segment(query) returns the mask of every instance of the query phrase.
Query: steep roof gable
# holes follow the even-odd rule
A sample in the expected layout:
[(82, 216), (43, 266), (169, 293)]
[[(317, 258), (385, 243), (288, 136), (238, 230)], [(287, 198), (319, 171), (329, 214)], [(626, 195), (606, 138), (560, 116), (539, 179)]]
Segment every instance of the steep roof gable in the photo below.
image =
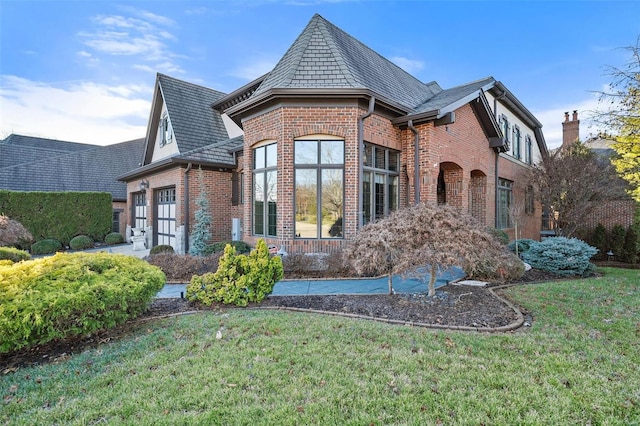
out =
[[(226, 95), (224, 93), (191, 83), (186, 82), (163, 74), (157, 74), (157, 89), (156, 96), (160, 96), (166, 107), (175, 137), (179, 152), (184, 153), (229, 138), (220, 113), (212, 109), (211, 105)], [(151, 158), (150, 151), (154, 144), (161, 112), (160, 108), (154, 108), (147, 133), (147, 158)], [(161, 107), (162, 103), (153, 102)]]
[(268, 75), (251, 97), (255, 97), (271, 89), (296, 88), (353, 88), (368, 89), (411, 110), (442, 90), (436, 83), (425, 84), (342, 30), (316, 14), (276, 66)]

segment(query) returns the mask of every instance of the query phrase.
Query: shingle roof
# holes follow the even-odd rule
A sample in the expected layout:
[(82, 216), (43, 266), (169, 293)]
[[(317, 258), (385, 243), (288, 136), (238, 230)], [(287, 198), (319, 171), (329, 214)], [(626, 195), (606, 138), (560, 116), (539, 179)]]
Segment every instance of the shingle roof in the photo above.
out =
[(87, 145), (91, 148), (21, 164), (0, 168), (0, 188), (21, 191), (76, 191), (109, 192), (115, 200), (127, 200), (126, 184), (118, 181), (117, 176), (138, 166), (140, 155), (144, 145), (144, 138), (106, 146)]
[(5, 139), (0, 141), (0, 145), (17, 145), (23, 147), (30, 147), (34, 148), (65, 152), (75, 152), (95, 148), (95, 145), (56, 140), (22, 135), (12, 134)]
[(279, 88), (359, 88), (371, 90), (411, 110), (442, 90), (436, 83), (425, 84), (342, 30), (316, 14), (276, 66), (269, 74), (252, 96), (256, 97), (270, 89)]
[(495, 83), (495, 79), (491, 77), (488, 77), (483, 79), (448, 89), (445, 89), (415, 108), (416, 113), (424, 112), (428, 111), (441, 110), (464, 99), (471, 95), (475, 95), (480, 89), (484, 89)]
[(199, 163), (210, 163), (224, 165), (235, 166), (236, 164), (234, 156), (231, 152), (243, 146), (244, 142), (243, 136), (238, 136), (238, 137), (219, 142), (187, 152), (176, 157), (183, 160), (187, 160)]
[(215, 142), (225, 140), (229, 138), (220, 113), (210, 108), (213, 103), (226, 95), (224, 93), (180, 80), (158, 73), (158, 80), (178, 146), (179, 150), (182, 154)]

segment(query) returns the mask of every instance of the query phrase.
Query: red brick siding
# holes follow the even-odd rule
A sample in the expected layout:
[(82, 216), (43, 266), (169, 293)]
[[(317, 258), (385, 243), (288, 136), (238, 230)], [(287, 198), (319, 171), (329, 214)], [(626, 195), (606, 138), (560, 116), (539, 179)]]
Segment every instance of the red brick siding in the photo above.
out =
[(623, 199), (611, 201), (600, 206), (593, 211), (579, 231), (580, 236), (587, 236), (600, 222), (607, 230), (611, 230), (615, 225), (622, 225), (625, 229), (634, 223), (634, 217), (636, 205), (634, 200), (630, 199)]

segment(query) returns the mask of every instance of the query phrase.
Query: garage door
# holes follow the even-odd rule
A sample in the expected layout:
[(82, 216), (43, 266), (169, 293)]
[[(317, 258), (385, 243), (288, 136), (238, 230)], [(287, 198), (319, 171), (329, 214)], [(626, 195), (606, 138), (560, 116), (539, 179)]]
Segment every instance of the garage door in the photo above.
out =
[(156, 204), (157, 208), (156, 215), (156, 245), (170, 245), (176, 249), (176, 240), (175, 236), (176, 222), (176, 195), (175, 188), (167, 188), (156, 191)]

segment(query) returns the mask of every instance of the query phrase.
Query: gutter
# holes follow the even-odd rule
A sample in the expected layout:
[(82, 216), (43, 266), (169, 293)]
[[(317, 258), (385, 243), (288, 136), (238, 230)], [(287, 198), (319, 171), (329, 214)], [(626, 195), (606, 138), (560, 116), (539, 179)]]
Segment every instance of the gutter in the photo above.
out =
[(359, 181), (358, 196), (358, 229), (362, 228), (363, 224), (363, 212), (362, 208), (363, 204), (363, 166), (364, 144), (364, 130), (363, 125), (364, 119), (368, 118), (374, 111), (376, 99), (374, 95), (369, 98), (369, 106), (367, 112), (358, 118), (358, 177)]
[(192, 163), (188, 163), (188, 164), (185, 170), (184, 177), (184, 211), (185, 217), (184, 222), (185, 226), (184, 239), (185, 254), (189, 253), (189, 217), (190, 213), (189, 208), (189, 172), (192, 168)]
[(413, 120), (409, 120), (407, 124), (409, 129), (411, 130), (414, 135), (414, 193), (414, 201), (417, 206), (420, 201), (420, 183), (419, 160), (419, 135), (417, 130), (413, 124)]

